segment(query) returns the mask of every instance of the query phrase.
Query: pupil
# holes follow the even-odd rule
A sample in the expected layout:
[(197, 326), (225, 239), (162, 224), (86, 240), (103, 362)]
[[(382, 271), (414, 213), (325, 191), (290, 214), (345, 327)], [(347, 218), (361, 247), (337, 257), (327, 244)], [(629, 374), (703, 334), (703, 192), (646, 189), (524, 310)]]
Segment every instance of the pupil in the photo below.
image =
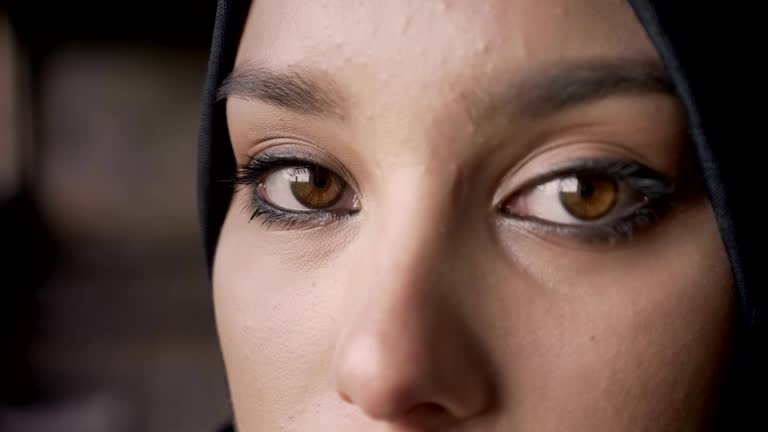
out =
[(579, 180), (579, 185), (578, 187), (579, 191), (579, 195), (583, 198), (587, 199), (593, 196), (595, 192), (595, 189), (593, 184), (587, 181)]
[(328, 180), (327, 176), (322, 173), (315, 171), (312, 176), (312, 182), (315, 187), (319, 188), (323, 188), (327, 185), (328, 181)]

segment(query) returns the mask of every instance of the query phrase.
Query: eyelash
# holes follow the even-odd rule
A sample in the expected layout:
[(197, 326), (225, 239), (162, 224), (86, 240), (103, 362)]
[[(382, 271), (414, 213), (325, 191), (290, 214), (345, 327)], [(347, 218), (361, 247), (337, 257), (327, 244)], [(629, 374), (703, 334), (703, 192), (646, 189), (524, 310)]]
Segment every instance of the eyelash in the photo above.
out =
[[(497, 210), (505, 219), (532, 231), (572, 238), (581, 242), (613, 244), (631, 240), (637, 232), (655, 224), (669, 207), (674, 191), (673, 183), (662, 175), (641, 164), (619, 160), (598, 160), (576, 161), (525, 183), (517, 188), (518, 192), (509, 195), (504, 201), (524, 193), (534, 186), (563, 177), (584, 175), (603, 176), (625, 184), (633, 190), (647, 197), (647, 202), (629, 214), (608, 223), (573, 225), (560, 224), (533, 217), (509, 215), (502, 209)], [(257, 220), (266, 227), (278, 226), (284, 229), (310, 229), (317, 226), (325, 226), (342, 222), (355, 215), (359, 211), (329, 210), (317, 210), (302, 212), (283, 210), (266, 202), (254, 192), (244, 207), (244, 212), (250, 213), (250, 220)], [(279, 169), (289, 167), (309, 167), (319, 165), (314, 160), (293, 155), (261, 154), (253, 157), (239, 169), (231, 181), (235, 185), (243, 187), (255, 186), (267, 175)]]
[(648, 199), (645, 203), (628, 214), (610, 222), (575, 225), (560, 224), (534, 217), (509, 215), (500, 209), (504, 217), (535, 232), (544, 232), (558, 236), (570, 237), (582, 242), (615, 244), (632, 240), (636, 233), (653, 225), (669, 210), (675, 188), (673, 182), (662, 175), (643, 165), (623, 160), (607, 159), (576, 161), (527, 182), (518, 188), (519, 192), (514, 193), (506, 198), (505, 202), (517, 195), (524, 194), (533, 187), (562, 177), (581, 176), (602, 176), (627, 185), (630, 189), (643, 195)]
[[(245, 205), (243, 211), (250, 213), (250, 221), (257, 220), (265, 227), (279, 226), (286, 230), (303, 228), (308, 229), (318, 225), (323, 226), (342, 222), (357, 213), (331, 210), (317, 210), (302, 212), (284, 210), (271, 205), (263, 200), (258, 194), (252, 193), (251, 198)], [(242, 187), (256, 186), (267, 175), (281, 168), (292, 167), (305, 167), (318, 166), (317, 162), (307, 158), (298, 157), (294, 155), (263, 154), (252, 157), (245, 165), (241, 166), (231, 181), (234, 185)]]

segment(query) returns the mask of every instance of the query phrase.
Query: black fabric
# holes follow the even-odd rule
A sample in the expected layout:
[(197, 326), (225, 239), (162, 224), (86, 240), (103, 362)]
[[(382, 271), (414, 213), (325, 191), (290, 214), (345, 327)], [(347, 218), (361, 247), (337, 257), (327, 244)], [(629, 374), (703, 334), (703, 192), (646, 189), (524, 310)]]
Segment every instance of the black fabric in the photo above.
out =
[(768, 430), (762, 410), (764, 406), (766, 378), (764, 370), (766, 359), (763, 347), (765, 335), (765, 283), (763, 273), (758, 271), (760, 215), (754, 206), (761, 186), (759, 161), (753, 149), (762, 126), (750, 113), (760, 109), (751, 105), (761, 102), (756, 93), (759, 88), (748, 76), (757, 65), (753, 50), (759, 43), (750, 34), (749, 15), (757, 12), (748, 8), (725, 8), (721, 2), (652, 0), (630, 0), (662, 59), (689, 117), (689, 126), (706, 187), (732, 267), (739, 304), (735, 356), (724, 392), (719, 430)]
[[(768, 430), (761, 412), (765, 399), (765, 356), (762, 346), (766, 333), (765, 315), (764, 272), (759, 271), (760, 212), (754, 206), (761, 201), (762, 173), (756, 147), (761, 144), (759, 113), (759, 104), (765, 99), (756, 95), (762, 88), (759, 81), (748, 78), (763, 50), (761, 40), (748, 33), (753, 30), (749, 18), (759, 16), (754, 7), (724, 7), (722, 2), (695, 0), (629, 0), (659, 53), (689, 116), (690, 130), (705, 183), (733, 271), (739, 308), (734, 358), (724, 391), (718, 430)], [(250, 1), (244, 0), (219, 0), (204, 101), (199, 150), (199, 199), (202, 233), (207, 261), (210, 270), (219, 233), (231, 198), (231, 188), (222, 182), (232, 175), (235, 165), (226, 125), (224, 106), (215, 102), (215, 91), (231, 70)]]
[(218, 4), (208, 69), (208, 74), (204, 91), (198, 153), (198, 202), (204, 251), (209, 270), (212, 263), (219, 232), (230, 203), (232, 192), (231, 186), (224, 183), (226, 179), (230, 178), (236, 167), (234, 155), (231, 149), (223, 103), (216, 103), (216, 91), (233, 67), (241, 32), (244, 26), (250, 1), (244, 0), (220, 0)]

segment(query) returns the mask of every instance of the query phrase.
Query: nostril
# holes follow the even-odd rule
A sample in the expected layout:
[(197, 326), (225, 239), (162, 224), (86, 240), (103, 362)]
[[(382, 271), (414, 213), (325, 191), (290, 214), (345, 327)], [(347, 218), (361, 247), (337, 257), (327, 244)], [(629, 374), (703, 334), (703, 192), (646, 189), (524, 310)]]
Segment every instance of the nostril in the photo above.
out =
[(409, 409), (406, 414), (397, 421), (401, 426), (419, 429), (429, 428), (430, 430), (434, 428), (443, 427), (453, 423), (456, 419), (451, 414), (444, 406), (436, 403), (421, 403)]
[(451, 415), (445, 407), (439, 404), (429, 402), (416, 405), (407, 411), (403, 418), (404, 423), (420, 427), (433, 427), (451, 418)]
[(450, 414), (446, 408), (439, 404), (435, 403), (422, 403), (415, 406), (408, 410), (406, 417), (413, 419), (422, 419), (437, 418), (450, 415)]

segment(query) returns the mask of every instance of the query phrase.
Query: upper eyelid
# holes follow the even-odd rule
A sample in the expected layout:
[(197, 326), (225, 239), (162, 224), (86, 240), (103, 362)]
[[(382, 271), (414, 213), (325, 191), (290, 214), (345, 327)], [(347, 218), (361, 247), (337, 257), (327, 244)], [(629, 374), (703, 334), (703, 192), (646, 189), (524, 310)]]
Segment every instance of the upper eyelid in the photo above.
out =
[[(320, 165), (316, 162), (308, 159), (293, 157), (276, 159), (268, 162), (262, 161), (256, 156), (249, 156), (247, 162), (238, 166), (236, 172), (231, 179), (231, 183), (243, 186), (248, 186), (252, 184), (257, 180), (256, 176), (262, 176), (279, 169), (293, 166)], [(259, 168), (255, 167), (259, 164), (269, 164), (269, 167)]]
[[(642, 164), (619, 159), (587, 159), (569, 162), (543, 174), (534, 177), (523, 182), (515, 187), (514, 190), (504, 195), (500, 203), (502, 203), (512, 197), (535, 187), (557, 179), (569, 176), (582, 175), (601, 175), (611, 176), (621, 180), (625, 180), (633, 177), (649, 179), (666, 184), (671, 182), (665, 176)], [(637, 175), (639, 173), (643, 175)]]
[[(502, 205), (511, 198), (535, 187), (565, 176), (601, 174), (619, 179), (636, 178), (648, 180), (658, 183), (661, 187), (660, 195), (667, 194), (667, 189), (671, 189), (672, 180), (641, 163), (622, 159), (606, 159), (587, 159), (571, 161), (559, 166), (554, 169), (525, 181), (515, 187), (511, 192), (505, 193), (495, 207)], [(247, 171), (265, 158), (271, 160), (263, 163), (271, 164), (271, 169), (277, 169), (283, 167), (310, 165), (319, 165), (340, 176), (355, 192), (362, 201), (364, 197), (355, 179), (341, 163), (336, 160), (331, 167), (321, 159), (327, 158), (314, 158), (301, 152), (283, 151), (263, 151), (253, 155), (248, 155), (247, 161), (239, 167), (234, 183), (241, 184), (249, 184), (256, 179), (248, 176)], [(338, 170), (333, 166), (338, 165)], [(265, 170), (260, 174), (266, 174)], [(247, 172), (244, 177), (243, 171)]]
[[(253, 155), (248, 155), (245, 164), (239, 166), (237, 170), (248, 169), (254, 162), (258, 163), (259, 158), (271, 158), (275, 164), (274, 168), (292, 166), (292, 164), (301, 165), (318, 165), (328, 170), (341, 177), (349, 187), (350, 186), (362, 199), (362, 192), (356, 179), (343, 163), (332, 155), (321, 151), (292, 151), (281, 149), (277, 146), (266, 149)], [(314, 153), (324, 153), (317, 157), (313, 156)]]

